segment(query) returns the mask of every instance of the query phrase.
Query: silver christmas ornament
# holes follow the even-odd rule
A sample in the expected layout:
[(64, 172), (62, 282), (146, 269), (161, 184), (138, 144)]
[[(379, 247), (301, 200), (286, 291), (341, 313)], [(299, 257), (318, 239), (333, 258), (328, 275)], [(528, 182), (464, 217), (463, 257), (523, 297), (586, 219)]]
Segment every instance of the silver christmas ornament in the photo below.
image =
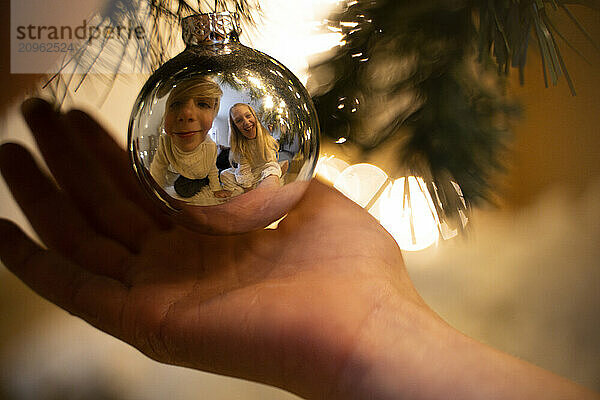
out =
[(301, 197), (314, 172), (319, 146), (319, 129), (317, 116), (310, 97), (301, 82), (282, 64), (265, 54), (239, 44), (238, 15), (227, 12), (195, 15), (182, 20), (182, 30), (187, 49), (160, 67), (145, 83), (134, 105), (129, 123), (128, 144), (133, 167), (143, 187), (173, 218), (196, 230), (214, 233), (236, 233), (264, 227), (285, 215)]

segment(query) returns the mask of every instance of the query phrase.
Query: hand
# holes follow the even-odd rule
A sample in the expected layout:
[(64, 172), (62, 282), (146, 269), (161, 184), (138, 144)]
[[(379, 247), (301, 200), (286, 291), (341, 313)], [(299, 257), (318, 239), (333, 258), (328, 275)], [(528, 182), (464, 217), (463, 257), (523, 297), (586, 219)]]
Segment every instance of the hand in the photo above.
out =
[(219, 190), (221, 191), (217, 191), (213, 192), (214, 196), (218, 198), (225, 198), (230, 197), (232, 192), (227, 190)]
[(28, 152), (14, 144), (3, 145), (0, 155), (0, 166), (8, 186), (48, 249), (40, 247), (7, 220), (0, 223), (0, 255), (5, 265), (38, 293), (95, 326), (135, 346), (150, 357), (160, 361), (270, 383), (307, 396), (321, 397), (337, 390), (338, 378), (371, 314), (398, 290), (404, 290), (407, 301), (422, 304), (403, 270), (400, 252), (391, 238), (371, 216), (338, 193), (316, 182), (310, 185), (305, 197), (276, 229), (232, 236), (209, 236), (190, 231), (165, 221), (137, 184), (126, 155), (97, 123), (79, 111), (59, 115), (41, 100), (30, 100), (23, 105), (24, 115), (59, 188), (35, 164)]
[(408, 278), (397, 244), (370, 215), (337, 192), (317, 182), (311, 183), (302, 199), (275, 230), (261, 230), (245, 234), (217, 236), (193, 232), (164, 219), (137, 184), (126, 155), (98, 124), (82, 112), (55, 113), (46, 102), (31, 100), (25, 103), (22, 110), (57, 185), (39, 169), (28, 151), (11, 143), (0, 147), (0, 169), (13, 194), (47, 249), (35, 243), (10, 221), (0, 221), (0, 256), (5, 265), (36, 292), (100, 329), (131, 344), (155, 360), (275, 385), (309, 398), (345, 399), (384, 398), (502, 398), (597, 398), (595, 394), (553, 374), (479, 344), (448, 326), (423, 302)]

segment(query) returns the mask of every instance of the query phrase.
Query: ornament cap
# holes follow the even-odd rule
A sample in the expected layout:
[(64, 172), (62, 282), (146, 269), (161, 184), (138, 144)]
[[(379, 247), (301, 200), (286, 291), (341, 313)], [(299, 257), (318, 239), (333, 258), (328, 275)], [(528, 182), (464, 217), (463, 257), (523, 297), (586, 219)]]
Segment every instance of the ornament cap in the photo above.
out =
[(225, 44), (233, 41), (237, 41), (240, 31), (239, 14), (230, 12), (221, 12), (215, 13), (198, 14), (187, 17), (182, 20), (182, 35), (186, 46), (221, 44)]

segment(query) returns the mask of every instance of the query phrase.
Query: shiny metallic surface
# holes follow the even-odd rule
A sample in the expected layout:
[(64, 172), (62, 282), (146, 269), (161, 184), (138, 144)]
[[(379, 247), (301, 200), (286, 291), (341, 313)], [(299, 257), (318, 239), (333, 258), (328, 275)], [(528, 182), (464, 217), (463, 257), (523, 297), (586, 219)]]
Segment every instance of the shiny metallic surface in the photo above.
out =
[(184, 43), (188, 46), (193, 46), (205, 44), (230, 43), (232, 35), (236, 37), (241, 33), (239, 18), (238, 14), (226, 12), (221, 13), (201, 14), (191, 16), (182, 20), (182, 32)]
[[(128, 145), (133, 167), (143, 187), (167, 211), (179, 220), (193, 228), (205, 231), (230, 233), (263, 227), (286, 214), (304, 192), (300, 187), (312, 178), (319, 152), (319, 128), (317, 116), (310, 97), (301, 82), (283, 65), (267, 55), (240, 44), (236, 35), (229, 35), (226, 42), (189, 45), (186, 50), (167, 62), (152, 75), (142, 89), (133, 108), (129, 124)], [(230, 107), (237, 103), (246, 103), (253, 107), (261, 123), (279, 143), (278, 157), (280, 162), (287, 161), (287, 169), (280, 179), (280, 186), (266, 191), (257, 189), (225, 199), (215, 198), (181, 198), (169, 187), (159, 187), (150, 174), (150, 165), (158, 146), (160, 135), (165, 135), (163, 124), (166, 102), (170, 92), (180, 83), (199, 76), (207, 77), (218, 84), (223, 92), (219, 111), (209, 135), (221, 149), (229, 146), (228, 125)], [(214, 215), (222, 215), (220, 222)], [(286, 189), (292, 183), (293, 188)], [(230, 22), (236, 19), (225, 19)]]

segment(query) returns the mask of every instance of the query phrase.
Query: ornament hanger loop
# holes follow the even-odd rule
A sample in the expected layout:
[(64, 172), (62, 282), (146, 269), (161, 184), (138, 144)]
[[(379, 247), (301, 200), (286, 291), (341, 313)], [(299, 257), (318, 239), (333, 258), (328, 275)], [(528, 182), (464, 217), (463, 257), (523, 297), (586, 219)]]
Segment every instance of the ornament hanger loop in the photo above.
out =
[(188, 46), (194, 46), (204, 44), (224, 44), (232, 41), (236, 41), (241, 31), (240, 29), (239, 16), (237, 13), (223, 12), (216, 13), (199, 14), (186, 17), (182, 22), (182, 30), (184, 42)]

